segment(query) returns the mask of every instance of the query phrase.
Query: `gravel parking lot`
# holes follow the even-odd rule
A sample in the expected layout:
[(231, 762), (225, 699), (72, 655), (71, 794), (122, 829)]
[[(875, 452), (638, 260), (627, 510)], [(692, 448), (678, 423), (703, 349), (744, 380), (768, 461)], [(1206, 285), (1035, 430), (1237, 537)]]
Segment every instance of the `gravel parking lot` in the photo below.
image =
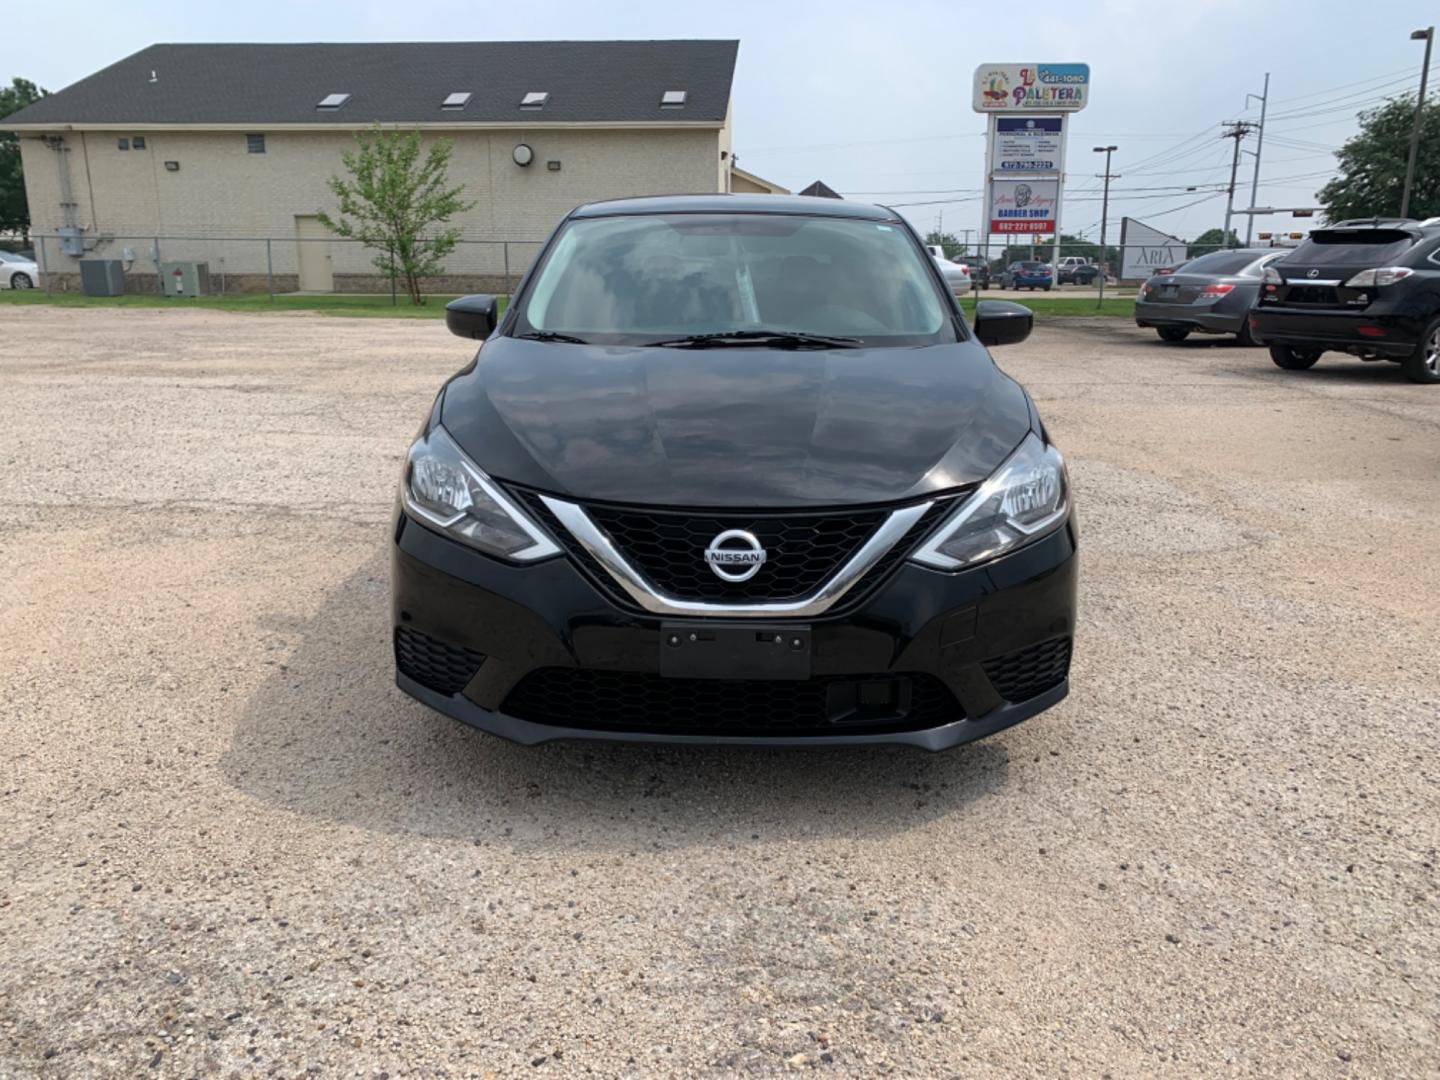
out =
[(0, 1076), (250, 1076), (763, 1075), (810, 1069), (844, 1076), (1435, 1076), (1440, 1056), (1440, 773), (1440, 391), (1406, 383), (1395, 366), (1327, 358), (1310, 374), (1280, 373), (1262, 351), (1201, 342), (1169, 347), (1121, 320), (1055, 320), (997, 358), (1031, 388), (1074, 469), (1085, 563), (1073, 695), (1059, 708), (993, 739), (948, 753), (511, 746), (428, 712), (393, 689), (388, 637), (387, 530), (401, 455), (443, 377), (469, 359), (467, 346), (431, 322), (29, 307), (0, 316)]

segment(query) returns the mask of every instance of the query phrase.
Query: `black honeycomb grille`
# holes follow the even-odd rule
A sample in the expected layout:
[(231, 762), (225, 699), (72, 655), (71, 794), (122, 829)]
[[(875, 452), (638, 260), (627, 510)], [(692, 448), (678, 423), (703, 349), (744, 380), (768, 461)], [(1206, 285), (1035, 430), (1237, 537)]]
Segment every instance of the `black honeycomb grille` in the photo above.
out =
[(540, 668), (526, 675), (504, 700), (500, 711), (526, 721), (580, 729), (691, 734), (766, 736), (808, 735), (925, 729), (964, 718), (960, 704), (942, 681), (925, 674), (818, 677), (801, 681), (666, 678), (654, 673), (564, 668)]
[(984, 662), (983, 667), (988, 678), (1001, 697), (1012, 702), (1024, 701), (1056, 686), (1067, 677), (1071, 654), (1071, 638), (1065, 637), (1050, 640)]
[[(707, 514), (695, 519), (713, 527), (696, 546), (693, 536), (682, 541), (688, 554), (671, 554), (663, 561), (672, 565), (682, 557), (693, 561), (694, 566), (685, 568), (693, 591), (680, 592), (652, 578), (652, 583), (680, 599), (741, 604), (799, 598), (812, 593), (824, 584), (885, 519), (894, 507), (861, 512), (868, 525), (865, 534), (853, 539), (853, 547), (837, 560), (831, 551), (829, 569), (813, 566), (804, 580), (811, 583), (797, 592), (792, 577), (789, 592), (767, 590), (777, 586), (777, 579), (765, 576), (776, 568), (771, 562), (775, 555), (764, 535), (759, 536), (767, 548), (767, 563), (750, 582), (735, 584), (720, 581), (703, 561), (703, 549), (724, 528), (745, 528), (734, 521), (756, 521), (756, 515)], [(837, 613), (859, 601), (889, 576), (956, 503), (955, 495), (940, 496), (910, 530), (864, 575), (834, 609)], [(636, 606), (598, 561), (588, 554), (534, 492), (519, 490), (515, 493), (592, 579), (613, 600), (627, 606)], [(783, 513), (772, 519), (790, 523), (805, 518), (830, 518), (844, 523), (846, 512), (831, 512), (827, 514), (801, 515)], [(598, 525), (607, 512), (592, 505), (585, 508)], [(642, 511), (656, 517), (687, 519), (685, 513)], [(620, 537), (610, 534), (623, 555), (630, 556)], [(650, 568), (634, 557), (631, 563), (648, 575)], [(859, 515), (851, 513), (848, 519), (853, 522)], [(787, 580), (782, 574), (778, 580), (782, 584)], [(791, 533), (792, 542), (800, 534)], [(791, 550), (790, 555), (804, 555)]]
[[(883, 510), (821, 514), (703, 514), (591, 506), (586, 508), (594, 523), (606, 532), (619, 551), (659, 590), (682, 599), (714, 602), (779, 601), (796, 599), (811, 594), (827, 580), (867, 541), (887, 516)], [(719, 579), (704, 560), (704, 551), (717, 535), (734, 528), (755, 534), (768, 555), (756, 575), (746, 582), (729, 582)]]
[(481, 653), (458, 646), (451, 645), (407, 627), (400, 627), (395, 630), (394, 643), (397, 668), (404, 674), (418, 683), (442, 694), (451, 695), (459, 693), (473, 677), (485, 658)]

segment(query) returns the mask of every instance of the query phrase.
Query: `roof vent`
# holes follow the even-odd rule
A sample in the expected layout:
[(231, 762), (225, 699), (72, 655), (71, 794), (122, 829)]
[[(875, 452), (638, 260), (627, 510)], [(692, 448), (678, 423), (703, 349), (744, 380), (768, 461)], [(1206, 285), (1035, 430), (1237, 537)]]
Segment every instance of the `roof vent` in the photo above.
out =
[(525, 93), (521, 101), (520, 107), (526, 109), (541, 109), (548, 101), (549, 93), (545, 91), (533, 91)]
[(347, 102), (351, 96), (349, 93), (332, 93), (325, 96), (317, 105), (317, 109), (326, 110), (337, 110)]
[(442, 104), (442, 109), (453, 110), (459, 110), (465, 107), (473, 96), (471, 92), (455, 92), (449, 94), (444, 100)]
[(687, 91), (683, 90), (669, 90), (662, 93), (661, 104), (661, 108), (683, 108), (686, 102), (687, 95)]

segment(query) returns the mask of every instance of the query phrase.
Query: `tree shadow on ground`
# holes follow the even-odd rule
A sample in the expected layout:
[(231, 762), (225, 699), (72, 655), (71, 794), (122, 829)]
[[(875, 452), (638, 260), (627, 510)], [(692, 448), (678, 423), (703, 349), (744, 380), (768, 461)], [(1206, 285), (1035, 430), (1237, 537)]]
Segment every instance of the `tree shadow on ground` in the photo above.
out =
[(411, 700), (394, 687), (389, 635), (387, 554), (381, 550), (335, 591), (305, 625), (285, 629), (299, 644), (245, 703), (221, 768), (237, 789), (300, 814), (383, 833), (498, 840), (520, 849), (620, 851), (708, 846), (739, 841), (892, 835), (953, 812), (1005, 784), (1010, 760), (1002, 737), (937, 755), (902, 747), (799, 749), (732, 747), (657, 747), (595, 743), (560, 743), (524, 748), (466, 727)]

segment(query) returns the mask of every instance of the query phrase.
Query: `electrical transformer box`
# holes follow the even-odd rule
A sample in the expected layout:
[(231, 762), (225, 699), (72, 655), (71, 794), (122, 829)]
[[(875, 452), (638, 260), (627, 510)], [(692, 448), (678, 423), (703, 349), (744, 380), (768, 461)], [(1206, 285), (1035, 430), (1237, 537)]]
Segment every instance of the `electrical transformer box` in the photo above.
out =
[(164, 295), (178, 297), (207, 295), (210, 290), (208, 262), (161, 262), (160, 271), (162, 291)]

